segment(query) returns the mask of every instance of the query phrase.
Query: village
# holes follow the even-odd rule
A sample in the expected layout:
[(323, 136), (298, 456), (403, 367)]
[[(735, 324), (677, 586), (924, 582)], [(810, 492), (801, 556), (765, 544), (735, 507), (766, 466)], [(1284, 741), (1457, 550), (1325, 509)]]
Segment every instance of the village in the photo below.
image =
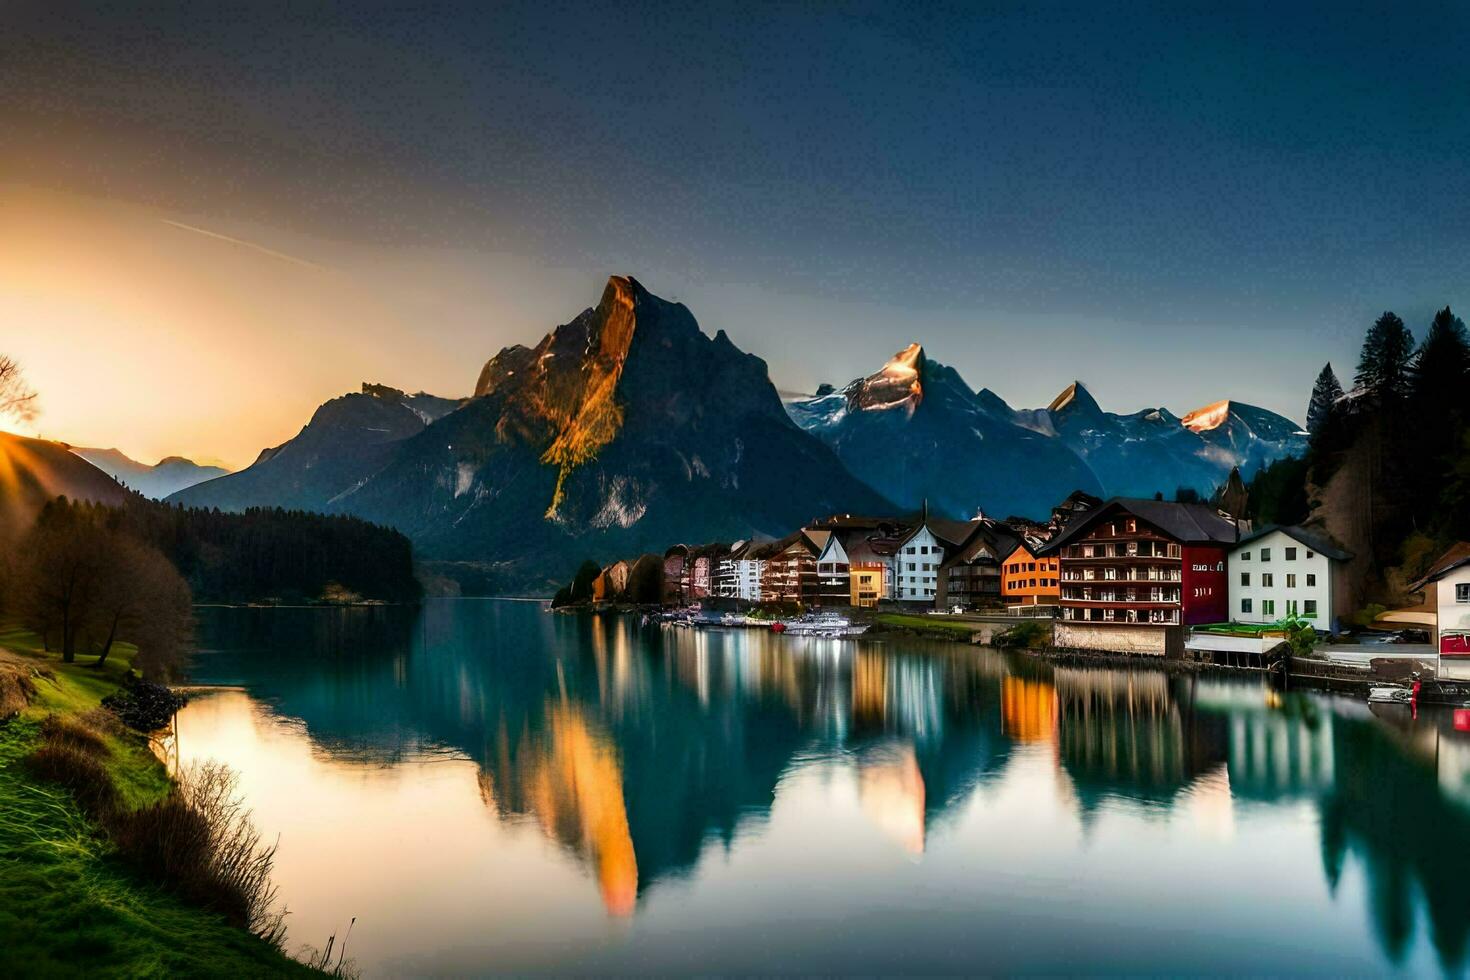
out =
[(672, 546), (662, 554), (612, 562), (592, 578), (588, 603), (595, 607), (640, 604), (661, 606), (663, 621), (691, 625), (760, 625), (797, 634), (856, 635), (868, 626), (833, 632), (806, 628), (828, 624), (900, 622), (915, 630), (999, 645), (1021, 645), (1063, 655), (1277, 671), (1370, 691), (1381, 700), (1403, 700), (1420, 676), (1457, 704), (1470, 689), (1470, 667), (1470, 542), (1452, 546), (1411, 589), (1423, 599), (1415, 606), (1376, 613), (1365, 623), (1349, 582), (1356, 557), (1319, 530), (1300, 526), (1253, 526), (1244, 514), (1245, 487), (1236, 471), (1212, 501), (1115, 498), (1104, 500), (1078, 490), (1056, 505), (1045, 523), (1018, 518), (954, 520), (931, 515), (926, 507), (908, 518), (831, 514), (778, 539)]

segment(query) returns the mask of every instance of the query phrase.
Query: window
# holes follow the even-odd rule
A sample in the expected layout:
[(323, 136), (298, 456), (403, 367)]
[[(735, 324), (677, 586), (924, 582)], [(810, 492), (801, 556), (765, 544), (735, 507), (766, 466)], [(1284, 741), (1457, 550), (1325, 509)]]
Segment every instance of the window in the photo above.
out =
[(1315, 557), (1314, 552), (1308, 549), (1305, 554), (1305, 558), (1309, 560)]
[(1470, 603), (1470, 583), (1458, 583), (1455, 587), (1455, 598), (1457, 603)]
[(1242, 561), (1247, 561), (1251, 560), (1251, 551), (1242, 552), (1240, 557)]
[(915, 569), (915, 563), (909, 561), (906, 565), (906, 570), (912, 573)]
[(1134, 519), (1128, 519), (1126, 522), (1126, 528), (1129, 533), (1133, 533), (1137, 531), (1137, 521)]
[(1303, 600), (1303, 616), (1306, 618), (1316, 618), (1317, 614), (1317, 600)]
[(1250, 587), (1250, 572), (1243, 572), (1240, 576), (1240, 583), (1242, 587)]
[(1273, 574), (1269, 573), (1264, 573), (1261, 577), (1261, 583), (1262, 587), (1269, 588), (1273, 586), (1274, 578)]
[(1270, 560), (1270, 548), (1262, 548), (1260, 551), (1260, 560), (1264, 562)]
[(1273, 616), (1275, 611), (1275, 601), (1267, 599), (1262, 601), (1262, 614), (1268, 616)]
[(1285, 555), (1285, 560), (1290, 561), (1295, 561), (1297, 558), (1297, 548), (1293, 547), (1287, 547), (1284, 549)]
[(1316, 575), (1309, 572), (1306, 576), (1306, 586), (1309, 588), (1315, 587), (1316, 583)]
[(1241, 601), (1241, 612), (1244, 614), (1250, 614), (1252, 611), (1252, 599), (1248, 598), (1243, 598)]
[(1296, 588), (1297, 575), (1293, 573), (1286, 575), (1286, 587), (1289, 589)]

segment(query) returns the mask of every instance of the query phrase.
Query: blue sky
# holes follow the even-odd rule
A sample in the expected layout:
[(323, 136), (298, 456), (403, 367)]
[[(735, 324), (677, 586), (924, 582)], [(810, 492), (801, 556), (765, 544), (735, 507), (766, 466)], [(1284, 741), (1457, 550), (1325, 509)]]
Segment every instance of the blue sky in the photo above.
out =
[[(1470, 7), (1401, 5), (1370, 7), (1015, 5), (436, 5), (431, 13), (365, 5), (152, 5), (83, 11), (25, 2), (0, 9), (0, 181), (125, 205), (329, 267), (365, 262), (365, 290), (412, 279), (443, 256), (460, 272), (435, 286), (437, 316), (402, 320), (410, 357), (384, 331), (377, 380), (462, 394), (483, 360), (505, 343), (531, 341), (595, 301), (605, 275), (629, 272), (766, 359), (779, 386), (801, 390), (867, 373), (910, 340), (1017, 405), (1042, 405), (1076, 376), (1114, 411), (1164, 404), (1180, 412), (1228, 395), (1301, 418), (1312, 377), (1329, 358), (1348, 376), (1364, 328), (1389, 307), (1421, 334), (1435, 308), (1463, 298), (1470, 240)], [(352, 344), (355, 324), (324, 315), (313, 329)]]

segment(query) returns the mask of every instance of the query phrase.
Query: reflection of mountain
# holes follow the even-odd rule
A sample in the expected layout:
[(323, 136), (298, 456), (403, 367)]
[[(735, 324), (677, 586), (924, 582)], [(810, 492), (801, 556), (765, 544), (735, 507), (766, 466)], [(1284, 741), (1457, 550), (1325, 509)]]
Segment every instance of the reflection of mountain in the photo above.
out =
[[(236, 683), (250, 676), (253, 695), (304, 721), (309, 736), (333, 754), (396, 760), (410, 753), (444, 750), (466, 753), (481, 766), (481, 795), (501, 816), (531, 815), (546, 835), (588, 864), (612, 913), (629, 913), (643, 889), (694, 868), (710, 841), (731, 847), (742, 824), (766, 817), (783, 774), (800, 758), (856, 759), (862, 803), (881, 829), (910, 851), (922, 850), (927, 826), (968, 797), (977, 782), (1002, 770), (1010, 742), (987, 721), (996, 714), (998, 665), (964, 650), (936, 646), (934, 656), (896, 655), (880, 646), (793, 642), (762, 632), (640, 631), (629, 618), (549, 616), (534, 604), (453, 601), (427, 603), (415, 621), (408, 610), (219, 610), (206, 615), (205, 647), (216, 649), (195, 672), (205, 682)], [(356, 643), (360, 656), (344, 655)]]
[[(1320, 812), (1322, 862), (1333, 887), (1353, 860), (1364, 869), (1374, 926), (1388, 955), (1406, 957), (1416, 921), (1423, 921), (1447, 969), (1465, 963), (1470, 911), (1460, 895), (1470, 864), (1459, 843), (1470, 830), (1470, 796), (1464, 795), (1470, 734), (1456, 729), (1452, 713), (1375, 718), (1359, 705), (1272, 692), (1264, 685), (1135, 671), (1069, 668), (952, 645), (781, 639), (765, 632), (639, 630), (631, 619), (548, 615), (534, 604), (436, 599), (419, 609), (205, 611), (203, 682), (249, 682), (253, 696), (300, 720), (318, 747), (334, 756), (387, 762), (439, 752), (468, 756), (479, 765), (482, 797), (498, 817), (535, 827), (584, 868), (612, 914), (630, 913), (651, 887), (697, 870), (703, 856), (760, 832), (785, 781), (810, 766), (850, 773), (862, 819), (906, 852), (938, 851), (961, 810), (985, 819), (988, 805), (1047, 782), (1054, 766), (1087, 823), (1114, 801), (1138, 804), (1221, 841), (1234, 831), (1241, 804)], [(1007, 783), (1003, 794), (974, 792), (1019, 773), (1041, 781)], [(1023, 805), (1049, 806), (1049, 799), (1021, 797)]]

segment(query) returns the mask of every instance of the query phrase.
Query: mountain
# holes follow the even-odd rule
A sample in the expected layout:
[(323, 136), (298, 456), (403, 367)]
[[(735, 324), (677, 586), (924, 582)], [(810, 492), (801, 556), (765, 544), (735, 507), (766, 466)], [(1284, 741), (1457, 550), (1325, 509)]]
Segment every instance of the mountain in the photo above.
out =
[(240, 511), (252, 506), (277, 506), (295, 509), (326, 511), (337, 496), (362, 482), (391, 459), (396, 443), (422, 432), (428, 425), (458, 407), (461, 402), (422, 393), (411, 395), (386, 386), (364, 383), (360, 392), (347, 394), (323, 404), (295, 437), (279, 446), (263, 450), (255, 462), (243, 470), (184, 488), (166, 498), (172, 503)]
[(26, 526), (45, 502), (57, 496), (108, 504), (122, 504), (131, 496), (115, 479), (86, 460), (74, 454), (68, 445), (0, 432), (0, 531), (12, 532)]
[(897, 354), (880, 372), (838, 390), (826, 385), (814, 397), (787, 402), (795, 422), (833, 447), (854, 472), (907, 506), (926, 496), (935, 507), (963, 516), (978, 508), (990, 513), (1041, 515), (1074, 488), (1097, 494), (1148, 497), (1160, 491), (1170, 496), (1182, 485), (1208, 495), (1237, 467), (1248, 476), (1272, 460), (1305, 452), (1307, 435), (1291, 420), (1254, 406), (1226, 399), (1180, 417), (1161, 407), (1124, 415), (1104, 411), (1081, 382), (1072, 382), (1045, 409), (1014, 409), (988, 388), (973, 393), (954, 370), (932, 362), (916, 343)]
[(240, 473), (203, 484), (169, 498), (207, 506), (284, 502), (360, 516), (407, 532), (422, 557), (493, 565), (497, 588), (541, 588), (568, 576), (579, 560), (660, 551), (670, 544), (781, 535), (821, 514), (837, 511), (883, 512), (893, 505), (847, 471), (830, 449), (795, 425), (787, 415), (762, 360), (739, 350), (722, 331), (708, 337), (685, 306), (657, 298), (631, 277), (611, 277), (598, 305), (555, 329), (533, 348), (518, 345), (502, 349), (481, 370), (473, 399), (420, 427), (363, 423), (363, 412), (387, 415), (387, 405), (369, 406), (355, 395), (324, 405), (301, 435)]
[(1100, 483), (1082, 460), (1060, 440), (1021, 424), (1007, 405), (991, 392), (974, 392), (955, 370), (928, 358), (919, 344), (911, 344), (888, 361), (880, 371), (837, 390), (825, 385), (814, 397), (789, 401), (786, 408), (795, 422), (830, 446), (851, 471), (905, 508), (917, 508), (926, 498), (935, 510), (957, 517), (969, 517), (982, 510), (992, 515), (1041, 514), (1075, 489), (1102, 494)]
[(160, 500), (177, 491), (204, 481), (226, 475), (230, 471), (218, 466), (201, 465), (182, 457), (170, 456), (151, 466), (134, 460), (116, 449), (74, 448), (73, 452), (128, 487), (147, 497)]

